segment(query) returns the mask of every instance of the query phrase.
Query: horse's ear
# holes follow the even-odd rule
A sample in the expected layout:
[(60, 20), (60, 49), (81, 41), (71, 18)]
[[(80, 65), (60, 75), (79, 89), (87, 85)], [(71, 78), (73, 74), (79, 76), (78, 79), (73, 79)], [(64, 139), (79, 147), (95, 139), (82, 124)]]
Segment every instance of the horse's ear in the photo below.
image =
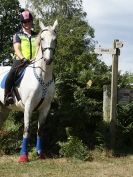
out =
[(43, 21), (39, 21), (39, 25), (42, 31), (45, 27), (45, 25), (41, 22)]
[(58, 25), (58, 21), (56, 20), (53, 25), (53, 30), (57, 30), (56, 29)]

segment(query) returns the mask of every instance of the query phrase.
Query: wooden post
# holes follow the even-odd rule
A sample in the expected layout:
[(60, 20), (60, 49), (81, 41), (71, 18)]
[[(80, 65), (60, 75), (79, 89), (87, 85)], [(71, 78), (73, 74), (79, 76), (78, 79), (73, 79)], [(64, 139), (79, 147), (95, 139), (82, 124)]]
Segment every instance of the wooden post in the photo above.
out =
[(110, 87), (112, 86), (108, 85), (104, 85), (103, 88), (103, 120), (108, 123), (110, 122), (110, 104), (111, 92), (111, 88)]
[(110, 105), (111, 103), (110, 108), (110, 127), (111, 143), (111, 148), (113, 149), (115, 148), (116, 130), (116, 119), (117, 113), (116, 115), (117, 111), (116, 113), (117, 109), (117, 89), (118, 73), (118, 57), (120, 54), (120, 49), (118, 48), (116, 48), (116, 42), (120, 41), (118, 40), (114, 40), (113, 43), (113, 48), (116, 49), (116, 54), (113, 54), (112, 57), (112, 74), (111, 89), (111, 101)]

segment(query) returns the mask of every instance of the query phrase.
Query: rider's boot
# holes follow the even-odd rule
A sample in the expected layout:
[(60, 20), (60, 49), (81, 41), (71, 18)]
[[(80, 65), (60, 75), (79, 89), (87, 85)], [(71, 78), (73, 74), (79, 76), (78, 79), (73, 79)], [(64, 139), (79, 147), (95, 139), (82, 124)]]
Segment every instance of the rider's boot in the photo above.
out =
[(12, 91), (14, 79), (14, 73), (12, 69), (10, 70), (5, 83), (5, 89), (4, 102), (5, 106), (7, 106), (14, 103), (13, 95)]
[(14, 103), (14, 99), (12, 94), (10, 90), (10, 93), (9, 90), (5, 89), (5, 97), (4, 102), (5, 106), (7, 106)]

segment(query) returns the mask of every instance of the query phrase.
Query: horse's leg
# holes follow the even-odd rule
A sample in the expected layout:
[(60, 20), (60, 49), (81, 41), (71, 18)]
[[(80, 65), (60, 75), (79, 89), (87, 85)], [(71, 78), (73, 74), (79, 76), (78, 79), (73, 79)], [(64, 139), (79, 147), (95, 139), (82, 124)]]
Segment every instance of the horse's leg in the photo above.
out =
[(38, 129), (37, 135), (37, 139), (36, 150), (38, 155), (40, 159), (45, 159), (45, 157), (43, 149), (43, 142), (44, 144), (43, 138), (43, 134), (45, 121), (49, 111), (50, 107), (50, 105), (46, 105), (45, 108), (42, 108), (39, 113)]
[(24, 119), (24, 129), (23, 138), (22, 145), (20, 153), (19, 162), (27, 162), (29, 161), (28, 154), (28, 148), (27, 150), (28, 146), (29, 132), (29, 123), (32, 112), (32, 110), (30, 106), (31, 105), (28, 101), (26, 105), (25, 103)]

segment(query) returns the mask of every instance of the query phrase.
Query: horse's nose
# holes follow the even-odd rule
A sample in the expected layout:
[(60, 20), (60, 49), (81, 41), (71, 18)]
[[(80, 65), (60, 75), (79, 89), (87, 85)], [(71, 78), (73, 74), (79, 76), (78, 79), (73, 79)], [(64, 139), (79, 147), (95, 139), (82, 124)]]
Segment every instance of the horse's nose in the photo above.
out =
[(50, 65), (52, 63), (53, 59), (51, 58), (49, 59), (45, 59), (46, 65)]

